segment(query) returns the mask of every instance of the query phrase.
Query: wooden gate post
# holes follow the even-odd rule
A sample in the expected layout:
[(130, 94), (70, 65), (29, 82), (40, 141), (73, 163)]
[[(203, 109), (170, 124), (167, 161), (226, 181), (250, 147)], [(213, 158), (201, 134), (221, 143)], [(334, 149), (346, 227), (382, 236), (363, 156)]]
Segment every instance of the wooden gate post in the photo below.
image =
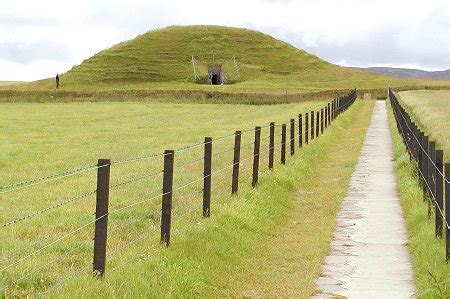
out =
[(96, 201), (95, 223), (94, 244), (93, 273), (94, 276), (103, 277), (105, 272), (106, 255), (107, 235), (108, 211), (109, 198), (110, 180), (110, 159), (98, 159)]

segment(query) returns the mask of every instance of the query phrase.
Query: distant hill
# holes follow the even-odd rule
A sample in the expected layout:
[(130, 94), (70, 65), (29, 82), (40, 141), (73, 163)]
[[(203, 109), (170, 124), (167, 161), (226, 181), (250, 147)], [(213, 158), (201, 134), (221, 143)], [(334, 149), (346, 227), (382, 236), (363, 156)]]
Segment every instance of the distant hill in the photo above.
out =
[(385, 67), (371, 67), (369, 68), (363, 68), (366, 70), (377, 73), (391, 75), (400, 78), (410, 78), (414, 77), (419, 78), (439, 78), (450, 79), (450, 69), (442, 71), (426, 71), (418, 69), (397, 68)]

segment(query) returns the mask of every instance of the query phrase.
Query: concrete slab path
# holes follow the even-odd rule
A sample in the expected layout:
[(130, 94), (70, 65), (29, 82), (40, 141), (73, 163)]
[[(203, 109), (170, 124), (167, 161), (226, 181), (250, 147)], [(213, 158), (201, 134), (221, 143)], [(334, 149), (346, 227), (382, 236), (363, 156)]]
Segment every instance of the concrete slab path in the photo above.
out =
[(324, 275), (317, 280), (317, 286), (321, 293), (314, 297), (319, 298), (339, 297), (358, 298), (409, 298), (414, 296), (413, 274), (409, 252), (406, 245), (407, 237), (403, 216), (396, 189), (396, 177), (394, 171), (392, 141), (387, 116), (386, 101), (377, 101), (374, 110), (370, 126), (367, 132), (359, 160), (350, 182), (350, 187), (342, 203), (341, 208), (337, 216), (337, 226), (332, 244), (332, 253), (326, 257), (323, 265)]

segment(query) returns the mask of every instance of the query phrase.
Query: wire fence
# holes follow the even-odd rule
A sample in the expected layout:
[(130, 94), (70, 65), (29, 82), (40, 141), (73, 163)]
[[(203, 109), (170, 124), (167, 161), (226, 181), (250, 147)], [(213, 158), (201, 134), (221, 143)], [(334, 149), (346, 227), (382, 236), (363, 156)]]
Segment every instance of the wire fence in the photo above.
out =
[[(26, 194), (38, 199), (28, 206), (26, 214), (12, 211), (8, 218), (1, 217), (1, 229), (9, 233), (3, 238), (15, 241), (5, 242), (0, 251), (0, 291), (9, 296), (22, 295), (29, 289), (37, 290), (39, 294), (47, 294), (87, 271), (85, 266), (92, 263), (90, 275), (102, 277), (109, 266), (113, 271), (135, 258), (137, 254), (126, 255), (132, 251), (140, 251), (138, 245), (146, 239), (153, 247), (158, 236), (162, 245), (169, 246), (174, 236), (214, 214), (214, 205), (218, 205), (221, 197), (237, 194), (242, 186), (258, 187), (260, 175), (275, 168), (277, 160), (282, 165), (286, 163), (287, 157), (293, 155), (312, 140), (321, 136), (337, 117), (351, 106), (357, 98), (355, 89), (348, 94), (334, 99), (317, 111), (311, 111), (311, 123), (306, 116), (310, 113), (301, 114), (283, 124), (272, 123), (214, 138), (206, 137), (204, 141), (162, 153), (114, 161), (107, 159), (99, 159), (97, 164), (7, 185), (0, 188), (0, 194), (7, 196), (31, 186), (44, 185), (56, 181), (63, 190), (80, 191), (73, 194), (60, 197), (48, 206), (36, 208), (41, 194), (34, 193)], [(86, 190), (84, 185), (76, 187), (60, 185), (68, 178), (82, 173), (92, 173), (83, 182), (88, 186), (96, 185)], [(48, 268), (54, 265), (64, 268), (66, 276), (49, 274)], [(67, 213), (66, 209), (71, 204), (77, 208)], [(39, 228), (44, 217), (46, 226)], [(35, 284), (36, 279), (40, 281), (39, 285)], [(150, 250), (147, 245), (145, 252)]]
[(388, 94), (395, 118), (398, 130), (411, 160), (415, 165), (418, 173), (418, 177), (423, 191), (423, 199), (428, 205), (428, 217), (434, 215), (435, 229), (435, 236), (441, 238), (445, 237), (445, 249), (446, 261), (448, 262), (450, 258), (450, 234), (449, 230), (450, 208), (450, 163), (444, 163), (444, 151), (436, 149), (436, 143), (429, 138), (411, 119), (409, 114), (400, 103), (392, 89), (388, 88)]

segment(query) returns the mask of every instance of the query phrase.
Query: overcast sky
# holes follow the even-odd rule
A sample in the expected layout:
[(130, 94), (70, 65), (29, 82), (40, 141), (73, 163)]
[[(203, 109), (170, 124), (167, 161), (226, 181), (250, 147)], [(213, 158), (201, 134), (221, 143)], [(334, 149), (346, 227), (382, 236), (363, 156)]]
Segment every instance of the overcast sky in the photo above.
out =
[(129, 0), (125, 1), (103, 0), (79, 0), (65, 1), (44, 0), (34, 1), (12, 0), (0, 0), (0, 80), (33, 80), (53, 76), (58, 72), (63, 72), (103, 49), (152, 29), (170, 25), (211, 24), (250, 28), (265, 32), (334, 63), (351, 66), (397, 66), (437, 70), (450, 68), (450, 0), (429, 0), (425, 1), (403, 0), (239, 0), (214, 1), (194, 0)]

